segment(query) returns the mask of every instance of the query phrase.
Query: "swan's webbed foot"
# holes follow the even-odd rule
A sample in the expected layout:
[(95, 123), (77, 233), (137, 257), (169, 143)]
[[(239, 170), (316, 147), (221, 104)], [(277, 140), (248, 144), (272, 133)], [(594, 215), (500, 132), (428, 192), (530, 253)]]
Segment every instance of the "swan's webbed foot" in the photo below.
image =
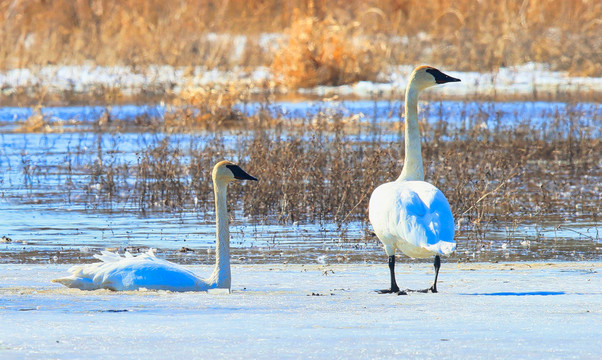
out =
[(392, 294), (403, 295), (407, 295), (407, 293), (405, 290), (401, 290), (397, 287), (396, 287), (389, 289), (377, 290), (376, 292), (380, 294)]
[(435, 285), (434, 285), (430, 287), (430, 288), (418, 290), (413, 290), (407, 289), (406, 291), (410, 292), (425, 293), (436, 293), (438, 292)]

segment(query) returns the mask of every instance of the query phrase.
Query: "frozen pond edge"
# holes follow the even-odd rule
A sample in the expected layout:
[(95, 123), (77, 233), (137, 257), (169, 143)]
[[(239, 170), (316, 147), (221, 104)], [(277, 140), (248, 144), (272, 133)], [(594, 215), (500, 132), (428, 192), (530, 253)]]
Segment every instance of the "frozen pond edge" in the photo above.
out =
[[(349, 264), (345, 265), (233, 265), (233, 293), (229, 295), (197, 293), (141, 292), (118, 293), (107, 291), (82, 292), (50, 283), (50, 279), (65, 274), (69, 265), (0, 265), (0, 317), (3, 323), (13, 325), (0, 327), (0, 358), (184, 358), (390, 358), (397, 355), (406, 358), (597, 358), (602, 330), (598, 325), (602, 319), (601, 262), (521, 262), (517, 263), (498, 263), (442, 264), (439, 294), (413, 294), (406, 296), (379, 295), (373, 291), (387, 285), (388, 271), (386, 265)], [(428, 264), (405, 264), (396, 270), (401, 287), (422, 288), (432, 280), (432, 267)], [(210, 266), (189, 266), (200, 274), (209, 274)]]

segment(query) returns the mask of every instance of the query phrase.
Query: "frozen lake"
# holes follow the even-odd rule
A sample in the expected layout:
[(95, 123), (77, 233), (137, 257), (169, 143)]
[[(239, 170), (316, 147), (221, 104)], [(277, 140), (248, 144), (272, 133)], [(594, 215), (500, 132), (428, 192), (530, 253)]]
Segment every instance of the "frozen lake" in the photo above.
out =
[[(92, 262), (92, 255), (102, 249), (137, 251), (156, 247), (158, 256), (189, 266), (195, 273), (210, 273), (216, 232), (211, 208), (200, 204), (174, 211), (141, 211), (129, 193), (136, 180), (124, 179), (124, 186), (108, 201), (100, 196), (102, 185), (90, 175), (98, 158), (117, 167), (135, 165), (146, 148), (169, 136), (172, 146), (211, 141), (216, 135), (202, 133), (170, 134), (132, 131), (96, 133), (93, 124), (108, 110), (112, 118), (127, 123), (141, 117), (164, 116), (164, 106), (117, 106), (109, 108), (95, 107), (45, 108), (42, 114), (65, 131), (46, 133), (15, 132), (22, 121), (33, 114), (32, 109), (0, 108), (0, 235), (12, 238), (0, 241), (0, 358), (122, 359), (241, 358), (443, 358), (448, 359), (487, 358), (598, 359), (600, 352), (602, 301), (600, 224), (596, 217), (577, 209), (560, 210), (558, 215), (535, 222), (523, 217), (518, 224), (492, 224), (480, 240), (459, 231), (457, 252), (443, 261), (438, 294), (380, 295), (373, 290), (388, 287), (388, 274), (385, 253), (366, 222), (352, 220), (340, 228), (326, 219), (312, 222), (280, 221), (276, 216), (257, 218), (233, 211), (231, 226), (233, 294), (201, 293), (78, 291), (49, 282), (66, 274), (70, 263)], [(427, 124), (450, 118), (450, 132), (472, 127), (511, 129), (521, 126), (542, 129), (544, 135), (562, 131), (551, 119), (570, 115), (572, 125), (600, 136), (602, 111), (598, 104), (528, 103), (487, 103), (446, 101), (421, 104)], [(292, 121), (330, 114), (352, 119), (364, 127), (394, 123), (399, 117), (400, 103), (362, 101), (331, 103), (281, 103), (268, 110)], [(418, 261), (398, 256), (397, 277), (401, 287), (426, 288), (433, 278), (431, 259)], [(350, 133), (352, 143), (400, 141), (398, 131)], [(587, 207), (600, 209), (599, 188), (571, 186), (571, 191), (580, 193)], [(224, 149), (236, 149), (236, 140), (249, 134), (227, 130), (219, 134)], [(593, 169), (585, 184), (599, 183), (600, 169)], [(258, 107), (250, 103), (241, 110), (252, 114)]]
[[(3, 324), (0, 328), (0, 358), (122, 359), (241, 358), (333, 358), (338, 359), (393, 358), (460, 359), (475, 358), (498, 359), (534, 358), (541, 359), (598, 359), (600, 352), (602, 309), (601, 262), (557, 263), (531, 262), (491, 264), (451, 264), (443, 262), (438, 294), (382, 295), (373, 291), (388, 286), (388, 268), (384, 265), (237, 265), (233, 267), (233, 294), (179, 293), (144, 291), (119, 293), (107, 291), (85, 292), (50, 283), (50, 279), (65, 275), (68, 265), (0, 265), (0, 316)], [(398, 281), (402, 287), (421, 288), (432, 282), (433, 268), (428, 264), (404, 265), (397, 267)], [(190, 266), (194, 272), (209, 273), (209, 266)]]
[[(158, 256), (187, 266), (196, 273), (208, 274), (214, 261), (215, 229), (210, 196), (203, 201), (189, 195), (183, 206), (162, 207), (160, 200), (149, 205), (135, 197), (137, 186), (153, 176), (140, 176), (135, 169), (149, 150), (168, 139), (180, 164), (190, 165), (192, 151), (211, 143), (214, 151), (233, 160), (245, 159), (239, 143), (255, 135), (243, 127), (213, 132), (196, 129), (181, 131), (159, 126), (171, 115), (184, 109), (170, 105), (122, 105), (133, 99), (176, 99), (189, 92), (204, 96), (207, 89), (221, 91), (232, 84), (249, 85), (244, 97), (263, 98), (261, 84), (274, 80), (268, 68), (228, 70), (152, 66), (145, 68), (81, 66), (44, 66), (37, 69), (14, 69), (0, 72), (1, 104), (76, 103), (82, 98), (95, 104), (113, 98), (111, 89), (117, 89), (122, 103), (110, 106), (0, 107), (0, 359), (152, 359), (215, 358), (256, 359), (294, 358), (359, 359), (421, 358), (432, 359), (600, 359), (602, 332), (602, 247), (599, 215), (602, 202), (602, 164), (599, 160), (602, 134), (601, 78), (574, 77), (565, 72), (550, 71), (546, 64), (529, 63), (491, 73), (449, 72), (463, 82), (432, 91), (449, 99), (556, 99), (567, 102), (525, 101), (421, 101), (420, 108), (421, 127), (439, 130), (438, 142), (488, 142), (478, 136), (524, 136), (525, 153), (548, 152), (534, 160), (520, 159), (525, 166), (538, 163), (523, 183), (508, 181), (506, 186), (523, 195), (510, 212), (489, 217), (456, 216), (458, 251), (443, 261), (437, 294), (381, 295), (374, 291), (388, 286), (389, 274), (383, 249), (361, 216), (339, 226), (329, 219), (297, 221), (274, 214), (253, 217), (236, 207), (231, 213), (233, 293), (199, 293), (82, 291), (64, 288), (50, 280), (66, 275), (71, 263), (93, 262), (92, 255), (103, 249), (135, 252), (156, 247)], [(343, 124), (345, 145), (352, 148), (370, 143), (385, 147), (400, 147), (402, 102), (381, 99), (398, 99), (414, 66), (399, 66), (384, 70), (378, 83), (364, 81), (337, 87), (320, 86), (287, 95), (327, 99), (315, 101), (237, 104), (227, 111), (243, 118), (265, 113), (288, 126), (277, 136), (290, 141), (292, 127), (310, 129), (294, 140), (306, 144), (314, 137), (312, 124), (327, 124), (320, 140), (327, 143), (335, 137), (330, 125), (336, 120)], [(414, 260), (398, 256), (397, 279), (402, 288), (427, 288), (433, 279), (432, 259)], [(485, 195), (502, 181), (496, 173), (486, 180)], [(552, 139), (569, 151), (545, 149)], [(114, 193), (106, 190), (108, 179), (118, 184)], [(581, 164), (573, 164), (571, 156), (582, 151)], [(588, 146), (577, 147), (572, 141), (585, 138)], [(487, 174), (488, 170), (468, 167), (464, 170)], [(468, 181), (471, 192), (480, 184)], [(557, 165), (555, 174), (548, 172), (551, 164)], [(107, 178), (107, 167), (117, 178)]]
[[(123, 180), (124, 186), (108, 202), (99, 196), (102, 186), (89, 174), (101, 154), (104, 163), (119, 167), (131, 167), (139, 161), (141, 152), (167, 138), (173, 147), (201, 146), (219, 137), (220, 144), (234, 153), (235, 160), (240, 139), (250, 136), (249, 132), (234, 130), (215, 134), (206, 132), (171, 134), (133, 131), (125, 126), (122, 132), (95, 132), (93, 126), (103, 114), (110, 112), (110, 118), (132, 124), (140, 118), (161, 118), (168, 109), (164, 106), (127, 106), (105, 107), (80, 106), (43, 108), (41, 112), (51, 125), (60, 124), (62, 130), (49, 133), (30, 133), (15, 131), (35, 111), (30, 108), (0, 108), (0, 204), (3, 220), (0, 224), (0, 235), (10, 237), (13, 241), (0, 243), (0, 262), (52, 263), (79, 262), (103, 248), (120, 249), (156, 248), (167, 258), (182, 263), (211, 264), (215, 230), (210, 207), (185, 208), (175, 212), (150, 211), (141, 213), (129, 191), (136, 185), (133, 177)], [(326, 262), (382, 262), (384, 255), (368, 224), (358, 221), (349, 222), (342, 230), (327, 220), (310, 223), (280, 223), (276, 218), (260, 219), (234, 214), (232, 221), (232, 243), (235, 263), (283, 262), (318, 264)], [(458, 233), (458, 250), (450, 261), (579, 260), (598, 260), (602, 257), (599, 222), (578, 209), (570, 209), (565, 213), (536, 223), (524, 218), (521, 225), (491, 225), (484, 242)], [(570, 129), (558, 128), (557, 118), (570, 118), (572, 128), (598, 136), (602, 134), (602, 107), (596, 103), (435, 101), (421, 103), (421, 112), (429, 124), (448, 123), (446, 131), (461, 137), (464, 129), (477, 126), (492, 129), (533, 128), (551, 136)], [(316, 116), (343, 116), (363, 130), (345, 135), (350, 142), (361, 144), (369, 142), (402, 142), (399, 132), (385, 127), (400, 120), (401, 103), (363, 100), (332, 102), (281, 102), (268, 105), (269, 112), (288, 121), (309, 121)], [(572, 191), (580, 191), (590, 205), (599, 209), (602, 200), (596, 189), (571, 185)], [(239, 110), (247, 114), (258, 112), (262, 105), (251, 103), (239, 106)], [(592, 168), (587, 183), (595, 183), (601, 171)], [(179, 161), (186, 163), (191, 160), (181, 155)]]

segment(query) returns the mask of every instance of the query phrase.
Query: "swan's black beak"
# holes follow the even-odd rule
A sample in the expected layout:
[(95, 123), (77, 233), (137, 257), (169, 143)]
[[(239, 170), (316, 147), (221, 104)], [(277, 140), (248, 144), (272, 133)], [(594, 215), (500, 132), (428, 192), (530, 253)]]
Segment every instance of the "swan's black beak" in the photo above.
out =
[(450, 76), (446, 74), (443, 73), (437, 69), (433, 68), (430, 68), (426, 70), (426, 71), (431, 74), (435, 78), (435, 82), (438, 84), (442, 84), (452, 82), (460, 82), (461, 80)]
[(233, 174), (235, 179), (240, 180), (249, 180), (258, 181), (258, 179), (250, 175), (243, 170), (237, 165), (226, 165), (226, 166)]

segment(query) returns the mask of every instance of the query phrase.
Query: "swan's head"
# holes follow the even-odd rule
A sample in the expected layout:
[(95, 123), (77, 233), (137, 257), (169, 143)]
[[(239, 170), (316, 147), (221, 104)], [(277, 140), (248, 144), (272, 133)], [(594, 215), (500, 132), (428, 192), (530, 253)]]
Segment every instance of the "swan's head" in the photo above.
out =
[(444, 84), (450, 82), (460, 82), (461, 80), (450, 76), (433, 67), (423, 65), (415, 68), (410, 78), (410, 83), (417, 87), (420, 91), (433, 86), (440, 84)]
[(212, 173), (213, 181), (223, 183), (229, 183), (235, 180), (251, 180), (258, 181), (256, 178), (250, 175), (243, 170), (237, 165), (229, 161), (221, 161), (215, 165)]

